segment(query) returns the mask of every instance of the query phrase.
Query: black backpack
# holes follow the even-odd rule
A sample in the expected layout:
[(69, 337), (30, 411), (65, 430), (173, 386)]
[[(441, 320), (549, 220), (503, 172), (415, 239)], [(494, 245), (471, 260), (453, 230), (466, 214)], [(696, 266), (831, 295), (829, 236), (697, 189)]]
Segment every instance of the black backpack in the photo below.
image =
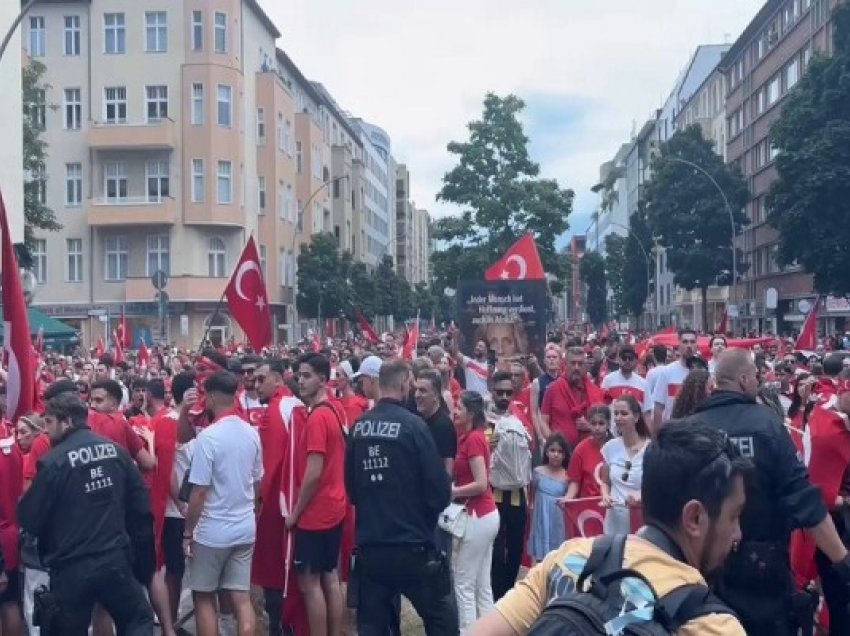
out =
[[(699, 584), (684, 585), (659, 598), (651, 584), (644, 576), (634, 570), (622, 567), (627, 535), (606, 536), (595, 538), (592, 550), (573, 591), (551, 601), (528, 631), (526, 636), (593, 636), (597, 635), (664, 636), (675, 634), (682, 625), (698, 617), (714, 613), (734, 614), (707, 586)], [(654, 600), (642, 608), (630, 603), (624, 598), (621, 589), (625, 579), (640, 580), (651, 593)], [(640, 535), (675, 558), (680, 558), (681, 552), (661, 530), (648, 525)], [(584, 593), (585, 583), (589, 578), (590, 588)]]

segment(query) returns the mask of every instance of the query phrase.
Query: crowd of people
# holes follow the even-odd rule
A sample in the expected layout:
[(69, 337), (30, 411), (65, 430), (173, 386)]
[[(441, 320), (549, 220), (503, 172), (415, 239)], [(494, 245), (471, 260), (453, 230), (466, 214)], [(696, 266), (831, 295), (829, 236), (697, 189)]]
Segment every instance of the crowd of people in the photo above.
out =
[[(253, 634), (258, 621), (250, 591), (259, 589), (270, 635), (400, 634), (400, 597), (409, 599), (430, 634), (522, 635), (552, 619), (550, 601), (582, 592), (581, 573), (568, 563), (598, 564), (594, 539), (571, 536), (564, 509), (571, 502), (599, 498), (609, 550), (633, 529), (634, 511), (640, 511), (645, 527), (618, 547), (622, 562), (645, 576), (664, 599), (680, 586), (714, 590), (702, 613), (678, 614), (677, 634), (794, 634), (817, 621), (832, 634), (849, 634), (850, 522), (850, 356), (834, 350), (845, 343), (827, 342), (809, 355), (780, 340), (750, 349), (728, 348), (725, 335), (712, 336), (705, 358), (697, 348), (698, 333), (684, 329), (675, 348), (616, 337), (599, 342), (553, 333), (540, 356), (493, 359), (487, 341), (476, 342), (464, 356), (453, 332), (426, 335), (408, 361), (391, 333), (374, 343), (352, 338), (257, 352), (208, 347), (196, 352), (155, 346), (146, 361), (116, 361), (110, 356), (42, 354), (37, 407), (0, 431), (0, 622), (3, 634), (152, 634), (156, 624), (166, 636), (182, 632), (185, 618), (178, 616), (183, 590), (191, 591), (196, 634)], [(518, 584), (522, 564), (531, 568)]]

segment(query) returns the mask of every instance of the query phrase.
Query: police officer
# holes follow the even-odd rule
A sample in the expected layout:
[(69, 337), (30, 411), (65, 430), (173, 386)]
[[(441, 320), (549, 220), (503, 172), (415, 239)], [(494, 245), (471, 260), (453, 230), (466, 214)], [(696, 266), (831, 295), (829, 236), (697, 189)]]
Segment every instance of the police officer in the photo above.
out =
[(727, 559), (722, 577), (716, 584), (718, 594), (737, 612), (749, 636), (782, 636), (795, 634), (813, 614), (814, 608), (807, 595), (794, 593), (789, 554), (789, 541), (791, 530), (805, 528), (845, 581), (850, 580), (850, 558), (837, 533), (818, 489), (809, 482), (806, 469), (780, 419), (774, 411), (755, 402), (759, 387), (758, 370), (750, 353), (742, 349), (728, 349), (720, 355), (715, 368), (716, 391), (689, 419), (707, 423), (726, 432), (744, 456), (754, 462), (755, 470), (747, 484), (746, 505), (741, 519), (742, 541)]
[[(52, 627), (67, 636), (84, 636), (87, 632), (95, 603), (100, 603), (113, 618), (120, 634), (131, 636), (153, 635), (154, 626), (153, 615), (138, 579), (147, 583), (153, 575), (154, 559), (153, 521), (148, 494), (139, 472), (125, 451), (109, 440), (94, 435), (87, 426), (87, 407), (76, 392), (47, 390), (44, 420), (53, 450), (39, 460), (37, 473), (31, 487), (20, 501), (18, 515), (21, 528), (38, 538), (40, 557), (50, 572), (51, 591), (60, 613)], [(42, 625), (47, 634), (51, 626)]]
[(432, 437), (424, 421), (405, 407), (411, 380), (410, 369), (402, 360), (383, 361), (378, 376), (380, 399), (374, 408), (357, 421), (351, 432), (346, 454), (345, 479), (349, 497), (356, 509), (356, 534), (357, 556), (354, 575), (359, 579), (358, 632), (361, 636), (384, 636), (389, 629), (390, 617), (387, 608), (398, 593), (406, 596), (419, 614), (429, 636), (458, 634), (458, 618), (453, 606), (448, 559), (433, 546), (438, 514), (450, 503), (450, 482)]

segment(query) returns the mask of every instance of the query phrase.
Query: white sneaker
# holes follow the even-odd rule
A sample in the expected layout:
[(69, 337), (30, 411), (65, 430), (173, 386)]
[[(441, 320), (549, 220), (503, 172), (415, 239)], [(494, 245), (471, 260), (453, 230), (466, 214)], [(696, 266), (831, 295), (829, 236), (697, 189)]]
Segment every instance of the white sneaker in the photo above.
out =
[(237, 636), (237, 623), (234, 615), (220, 615), (218, 620), (219, 626), (219, 634), (222, 636)]

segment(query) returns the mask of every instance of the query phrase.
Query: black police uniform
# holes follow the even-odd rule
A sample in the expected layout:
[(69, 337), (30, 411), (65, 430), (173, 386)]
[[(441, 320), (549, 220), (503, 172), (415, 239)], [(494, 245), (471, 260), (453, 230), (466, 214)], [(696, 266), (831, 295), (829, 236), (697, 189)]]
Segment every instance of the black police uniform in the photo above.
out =
[(743, 394), (718, 390), (689, 419), (704, 422), (726, 432), (730, 439), (755, 466), (754, 474), (747, 480), (745, 506), (741, 520), (742, 542), (727, 558), (722, 576), (716, 583), (716, 590), (723, 600), (737, 613), (750, 636), (796, 634), (798, 625), (802, 626), (813, 615), (808, 595), (795, 593), (789, 557), (789, 543), (791, 531), (798, 528), (811, 528), (822, 522), (828, 513), (818, 489), (809, 482), (807, 471), (780, 419), (773, 411)]
[(38, 539), (40, 557), (50, 573), (52, 592), (59, 606), (59, 624), (63, 635), (74, 636), (87, 634), (94, 603), (100, 603), (112, 617), (120, 634), (131, 636), (153, 635), (154, 626), (153, 615), (137, 577), (148, 584), (155, 568), (154, 557), (153, 520), (148, 493), (137, 468), (124, 450), (109, 440), (93, 434), (88, 427), (73, 429), (46, 455), (39, 460), (36, 477), (19, 504), (18, 515), (20, 526)]
[(439, 514), (450, 503), (450, 482), (430, 432), (421, 418), (407, 410), (402, 402), (383, 398), (377, 405), (358, 420), (351, 431), (346, 453), (345, 478), (347, 492), (356, 510), (356, 537), (357, 555), (355, 576), (359, 579), (358, 632), (361, 636), (383, 636), (388, 632), (390, 618), (387, 608), (398, 593), (406, 596), (423, 620), (427, 635), (454, 635), (458, 633), (458, 617), (453, 605), (448, 559), (434, 547), (433, 540)]

